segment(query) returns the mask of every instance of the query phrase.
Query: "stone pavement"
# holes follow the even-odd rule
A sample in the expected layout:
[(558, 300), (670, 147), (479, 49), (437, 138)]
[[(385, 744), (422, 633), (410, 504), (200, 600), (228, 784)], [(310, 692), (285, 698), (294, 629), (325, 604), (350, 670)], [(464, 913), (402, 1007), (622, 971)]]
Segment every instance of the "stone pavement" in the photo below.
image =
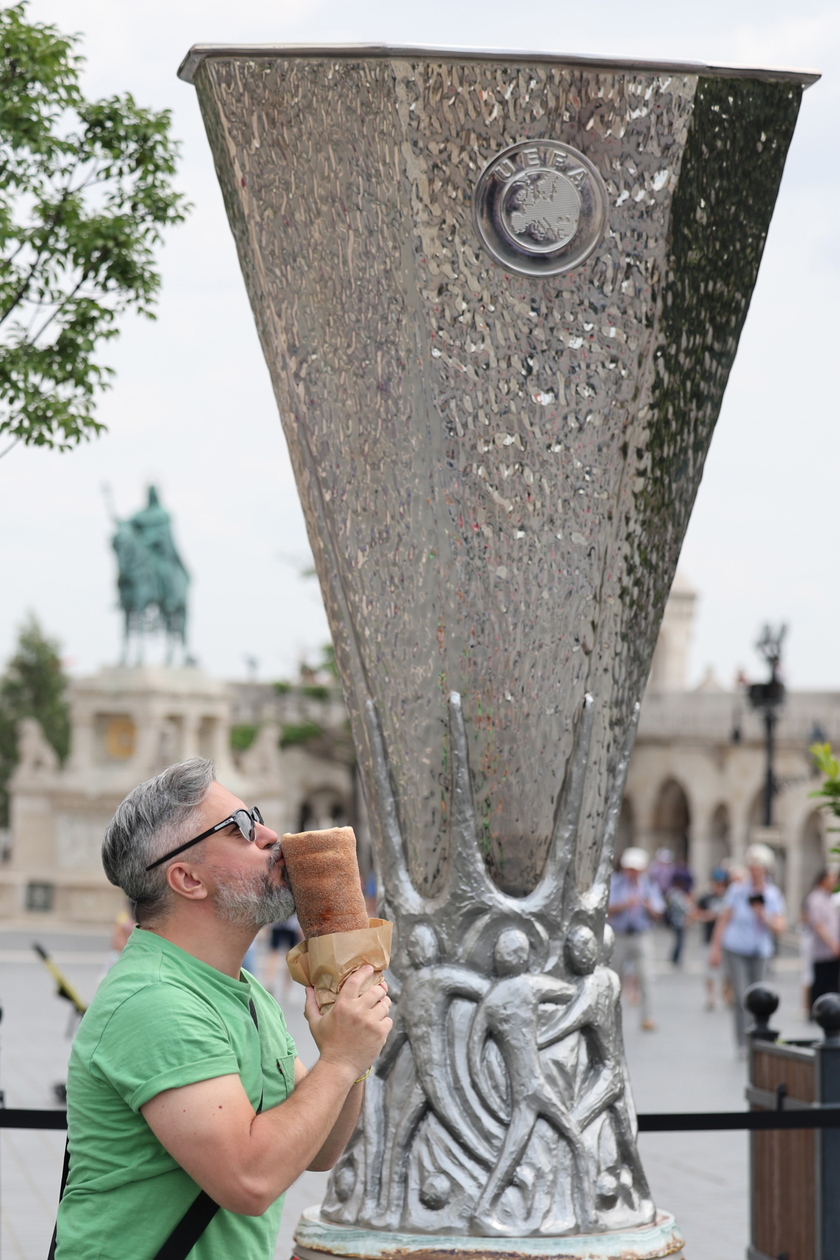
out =
[[(746, 1066), (735, 1057), (729, 1011), (705, 1012), (699, 943), (691, 940), (684, 972), (677, 973), (660, 960), (654, 996), (658, 1032), (641, 1032), (637, 1010), (626, 1006), (624, 1021), (629, 1065), (638, 1111), (693, 1111), (742, 1109)], [(8, 1106), (38, 1108), (55, 1106), (52, 1085), (64, 1078), (68, 1052), (68, 1005), (54, 997), (54, 982), (30, 947), (33, 939), (41, 942), (86, 1000), (91, 997), (106, 960), (106, 938), (100, 934), (0, 930), (0, 1083)], [(748, 1227), (748, 1139), (745, 1133), (641, 1134), (640, 1147), (656, 1203), (676, 1216), (687, 1239), (686, 1260), (744, 1260)], [(63, 1133), (1, 1130), (0, 1135), (0, 1260), (44, 1260), (48, 1249), (58, 1188), (64, 1140)], [(289, 1260), (293, 1228), (302, 1210), (321, 1199), (327, 1174), (307, 1174), (289, 1191), (275, 1260)], [(810, 1035), (799, 1017), (798, 960), (782, 957), (773, 980), (783, 998), (776, 1024), (789, 1037)], [(301, 993), (292, 985), (289, 997), (282, 1001), (303, 1062), (312, 1064), (316, 1052), (303, 1019)], [(658, 955), (664, 960), (669, 938), (665, 932), (658, 934)]]

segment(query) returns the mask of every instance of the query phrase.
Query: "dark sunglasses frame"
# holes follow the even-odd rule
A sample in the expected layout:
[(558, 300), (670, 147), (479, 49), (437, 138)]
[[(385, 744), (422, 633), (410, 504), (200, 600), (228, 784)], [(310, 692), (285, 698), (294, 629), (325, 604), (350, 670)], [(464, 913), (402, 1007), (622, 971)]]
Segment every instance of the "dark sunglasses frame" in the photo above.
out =
[(232, 825), (237, 826), (243, 838), (249, 842), (254, 842), (256, 835), (256, 824), (264, 825), (264, 820), (258, 807), (254, 806), (250, 811), (244, 808), (238, 810), (205, 832), (167, 853), (145, 868), (147, 872), (153, 869), (208, 837), (221, 831)]

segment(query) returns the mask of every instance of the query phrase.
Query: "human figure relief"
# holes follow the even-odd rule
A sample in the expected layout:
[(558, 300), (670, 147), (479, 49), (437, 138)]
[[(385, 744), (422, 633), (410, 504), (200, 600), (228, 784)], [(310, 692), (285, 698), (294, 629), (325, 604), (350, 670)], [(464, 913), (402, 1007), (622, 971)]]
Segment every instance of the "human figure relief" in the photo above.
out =
[[(573, 986), (552, 976), (528, 972), (530, 945), (524, 932), (507, 928), (500, 935), (493, 953), (497, 977), (475, 1014), (469, 1039), (469, 1061), (473, 1080), (478, 1083), (483, 1079), (482, 1053), (486, 1039), (492, 1038), (500, 1050), (507, 1072), (510, 1090), (510, 1106), (506, 1132), (500, 1152), (473, 1213), (472, 1224), (481, 1235), (504, 1235), (510, 1231), (497, 1214), (497, 1201), (511, 1183), (538, 1119), (543, 1118), (568, 1142), (573, 1168), (572, 1192), (579, 1228), (587, 1232), (597, 1227), (590, 1171), (580, 1129), (554, 1083), (547, 1079), (539, 1053), (539, 1019), (543, 1003), (568, 1003), (575, 993)], [(492, 1109), (492, 1098), (487, 1092), (484, 1099)]]
[(572, 927), (566, 939), (565, 952), (571, 972), (578, 977), (576, 996), (542, 1032), (539, 1043), (543, 1046), (580, 1032), (587, 1038), (591, 1069), (587, 1074), (583, 1090), (572, 1108), (572, 1117), (581, 1132), (586, 1129), (599, 1117), (609, 1110), (617, 1140), (622, 1171), (622, 1183), (617, 1186), (615, 1177), (603, 1176), (598, 1185), (599, 1198), (612, 1201), (632, 1183), (641, 1199), (649, 1201), (653, 1212), (647, 1183), (636, 1148), (636, 1127), (622, 1062), (613, 1049), (621, 1041), (620, 1020), (620, 980), (608, 964), (611, 929), (605, 928), (605, 941), (599, 964), (599, 943), (592, 929), (583, 922)]
[[(377, 885), (397, 925), (397, 944), (392, 962), (395, 1026), (381, 1058), (372, 1102), (343, 1163), (336, 1170), (321, 1213), (339, 1223), (462, 1232), (466, 1223), (479, 1233), (539, 1234), (542, 1223), (569, 1219), (565, 1195), (556, 1211), (557, 1174), (531, 1146), (537, 1118), (542, 1118), (568, 1148), (574, 1183), (574, 1231), (599, 1229), (595, 1197), (599, 1168), (583, 1137), (585, 1111), (577, 1115), (574, 1089), (540, 1063), (540, 1049), (563, 1037), (583, 1036), (582, 1030), (550, 1031), (562, 1015), (546, 1015), (545, 1002), (574, 1010), (587, 981), (564, 956), (561, 942), (568, 923), (583, 921), (603, 931), (612, 854), (633, 730), (617, 760), (610, 796), (603, 811), (597, 872), (589, 888), (578, 890), (574, 855), (583, 802), (594, 714), (589, 695), (579, 716), (545, 865), (536, 887), (525, 898), (506, 895), (490, 879), (480, 850), (460, 695), (449, 695), (451, 854), (444, 888), (433, 898), (419, 894), (408, 874), (397, 809), (375, 706), (368, 700), (365, 713), (373, 776), (371, 798), (372, 824), (379, 833)], [(539, 1178), (540, 1195), (508, 1196), (501, 1217), (498, 1206), (507, 1186)], [(411, 1184), (412, 1169), (421, 1167), (435, 1193)], [(448, 1014), (457, 1005), (457, 1037), (446, 1033)], [(489, 1040), (496, 1044), (496, 1060), (484, 1048)], [(610, 1027), (603, 1019), (605, 1052)]]
[(450, 1004), (457, 997), (478, 1001), (487, 991), (489, 981), (479, 973), (457, 965), (440, 963), (438, 935), (430, 925), (419, 923), (411, 931), (406, 948), (413, 970), (407, 977), (400, 992), (392, 1033), (376, 1066), (377, 1076), (388, 1078), (403, 1047), (409, 1045), (413, 1069), (409, 1085), (403, 1078), (387, 1092), (383, 1141), (383, 1164), (378, 1210), (370, 1222), (374, 1227), (396, 1229), (400, 1226), (405, 1197), (408, 1163), (413, 1136), (427, 1111), (432, 1110), (443, 1126), (487, 1168), (493, 1163), (493, 1141), (498, 1142), (500, 1128), (477, 1108), (454, 1068), (447, 1043), (447, 1015)]

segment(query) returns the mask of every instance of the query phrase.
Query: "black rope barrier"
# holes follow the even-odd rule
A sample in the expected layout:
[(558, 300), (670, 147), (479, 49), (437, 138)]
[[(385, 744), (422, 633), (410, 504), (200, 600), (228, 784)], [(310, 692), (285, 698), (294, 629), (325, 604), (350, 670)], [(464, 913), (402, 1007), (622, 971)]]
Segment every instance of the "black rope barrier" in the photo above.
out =
[(67, 1111), (56, 1109), (42, 1110), (7, 1108), (0, 1108), (0, 1128), (8, 1128), (42, 1130), (67, 1130)]
[(840, 1107), (825, 1106), (812, 1108), (743, 1112), (671, 1113), (650, 1113), (637, 1115), (639, 1132), (665, 1132), (743, 1130), (795, 1130), (840, 1128)]
[[(840, 1128), (840, 1106), (824, 1106), (811, 1108), (744, 1112), (667, 1113), (642, 1113), (637, 1116), (639, 1132), (668, 1132), (746, 1130), (758, 1131), (777, 1130), (807, 1130)], [(43, 1130), (65, 1130), (67, 1126), (67, 1111), (56, 1109), (45, 1110), (0, 1108), (0, 1128)]]

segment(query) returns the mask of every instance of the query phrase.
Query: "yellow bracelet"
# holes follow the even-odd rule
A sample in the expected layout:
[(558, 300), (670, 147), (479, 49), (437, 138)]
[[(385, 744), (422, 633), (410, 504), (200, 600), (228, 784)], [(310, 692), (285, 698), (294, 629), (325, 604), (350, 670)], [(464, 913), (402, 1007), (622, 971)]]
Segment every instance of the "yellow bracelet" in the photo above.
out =
[(366, 1072), (354, 1081), (354, 1085), (362, 1083), (369, 1077), (372, 1071), (372, 1064)]

